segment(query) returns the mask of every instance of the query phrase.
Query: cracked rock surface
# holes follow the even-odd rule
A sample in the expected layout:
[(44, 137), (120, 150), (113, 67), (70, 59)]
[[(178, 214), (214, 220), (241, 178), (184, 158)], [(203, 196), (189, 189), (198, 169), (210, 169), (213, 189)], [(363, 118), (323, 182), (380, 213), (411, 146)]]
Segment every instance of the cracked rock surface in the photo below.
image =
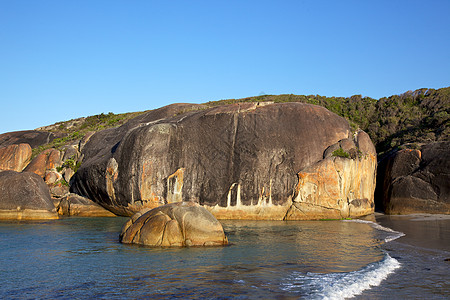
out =
[(119, 240), (123, 243), (132, 243), (150, 246), (159, 246), (163, 247), (178, 246), (218, 246), (227, 245), (228, 241), (224, 233), (222, 226), (219, 222), (209, 211), (197, 204), (192, 202), (178, 202), (165, 205), (146, 212), (139, 212), (132, 217), (123, 227)]

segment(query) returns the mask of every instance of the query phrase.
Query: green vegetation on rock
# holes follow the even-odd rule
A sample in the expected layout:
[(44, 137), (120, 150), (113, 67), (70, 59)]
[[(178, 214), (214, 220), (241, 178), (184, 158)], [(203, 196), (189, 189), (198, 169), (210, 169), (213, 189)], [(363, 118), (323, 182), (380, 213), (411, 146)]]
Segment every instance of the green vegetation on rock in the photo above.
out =
[(110, 112), (106, 114), (102, 113), (98, 115), (90, 116), (83, 118), (75, 119), (67, 121), (57, 123), (49, 126), (43, 127), (40, 129), (47, 131), (55, 133), (62, 133), (68, 135), (69, 138), (75, 139), (85, 134), (90, 131), (98, 131), (109, 128), (117, 127), (123, 124), (127, 121), (145, 112), (134, 112), (130, 113), (116, 114)]
[(337, 157), (350, 158), (350, 154), (342, 149), (343, 148), (338, 148), (337, 150), (333, 151), (332, 155)]
[(72, 157), (64, 161), (64, 162), (62, 165), (62, 166), (56, 168), (58, 172), (60, 172), (65, 168), (69, 168), (76, 172), (81, 165), (82, 164), (78, 161), (77, 161), (75, 157)]
[(61, 184), (61, 185), (69, 187), (69, 184), (66, 180), (62, 179), (58, 181), (53, 185), (55, 186), (59, 184)]
[(33, 158), (46, 149), (53, 148), (60, 150), (65, 146), (69, 144), (78, 142), (80, 140), (89, 132), (96, 132), (105, 129), (117, 127), (127, 122), (127, 121), (144, 113), (145, 111), (141, 112), (136, 112), (119, 114), (115, 114), (110, 112), (107, 114), (102, 113), (97, 115), (55, 123), (55, 124), (39, 128), (38, 130), (52, 132), (59, 138), (56, 138), (50, 143), (32, 149), (32, 158)]
[(309, 96), (288, 94), (280, 95), (265, 95), (240, 99), (230, 99), (205, 103), (210, 106), (243, 102), (262, 102), (269, 101), (277, 103), (282, 102), (299, 102), (320, 105), (341, 116), (348, 120), (353, 130), (361, 129), (367, 132), (375, 145), (378, 154), (381, 155), (406, 143), (426, 143), (437, 141), (449, 140), (450, 134), (450, 87), (438, 89), (419, 89), (415, 91), (409, 91), (400, 95), (395, 95), (377, 100), (372, 98), (359, 95), (348, 97), (327, 97), (316, 95)]
[[(208, 102), (194, 109), (199, 110), (220, 105), (247, 102), (272, 102), (276, 103), (289, 102), (300, 102), (322, 106), (348, 120), (353, 130), (361, 129), (368, 133), (376, 147), (377, 153), (381, 156), (391, 150), (401, 148), (405, 143), (418, 147), (422, 144), (437, 141), (449, 140), (450, 134), (450, 87), (437, 89), (421, 89), (387, 97), (377, 100), (372, 98), (359, 95), (348, 97), (326, 97), (318, 95), (295, 95), (291, 94), (273, 95), (263, 95), (238, 99), (230, 99)], [(98, 131), (119, 126), (145, 112), (134, 112), (132, 113), (118, 114), (108, 113), (62, 122), (40, 128), (40, 130), (52, 132), (60, 137), (47, 144), (33, 149), (33, 157), (45, 149), (52, 148), (60, 149), (66, 145), (82, 139), (88, 131)], [(337, 152), (336, 156), (341, 156)]]

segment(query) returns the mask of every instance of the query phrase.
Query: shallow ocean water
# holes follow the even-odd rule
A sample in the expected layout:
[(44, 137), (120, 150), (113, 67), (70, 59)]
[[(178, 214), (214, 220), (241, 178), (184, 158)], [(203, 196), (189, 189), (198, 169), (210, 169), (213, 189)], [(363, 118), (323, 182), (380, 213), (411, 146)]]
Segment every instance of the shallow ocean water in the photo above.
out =
[[(298, 299), (340, 299), (346, 297), (381, 299), (398, 294), (402, 297), (421, 298), (429, 296), (437, 298), (448, 296), (447, 278), (442, 278), (446, 271), (442, 269), (438, 279), (429, 275), (430, 285), (441, 286), (436, 289), (402, 287), (398, 276), (411, 277), (404, 266), (415, 262), (414, 251), (398, 249), (386, 249), (402, 235), (369, 222), (335, 221), (247, 221), (221, 220), (231, 245), (226, 247), (196, 248), (153, 248), (119, 243), (118, 236), (126, 218), (68, 218), (60, 220), (41, 222), (0, 222), (0, 271), (2, 278), (0, 285), (0, 299), (57, 299), (92, 298), (109, 299), (138, 298), (225, 299), (229, 298), (246, 299)], [(389, 282), (398, 282), (389, 287)]]

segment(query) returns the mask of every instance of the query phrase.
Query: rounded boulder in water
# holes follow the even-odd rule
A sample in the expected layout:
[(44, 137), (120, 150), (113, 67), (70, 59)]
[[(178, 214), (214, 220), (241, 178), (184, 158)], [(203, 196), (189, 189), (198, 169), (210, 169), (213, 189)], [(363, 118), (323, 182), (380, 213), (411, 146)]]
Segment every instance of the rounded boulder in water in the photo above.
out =
[(224, 233), (223, 228), (219, 221), (207, 210), (196, 203), (192, 202), (177, 202), (158, 207), (146, 212), (138, 212), (123, 226), (120, 238), (121, 243), (132, 243), (158, 247), (179, 246), (218, 246), (228, 244), (228, 240)]

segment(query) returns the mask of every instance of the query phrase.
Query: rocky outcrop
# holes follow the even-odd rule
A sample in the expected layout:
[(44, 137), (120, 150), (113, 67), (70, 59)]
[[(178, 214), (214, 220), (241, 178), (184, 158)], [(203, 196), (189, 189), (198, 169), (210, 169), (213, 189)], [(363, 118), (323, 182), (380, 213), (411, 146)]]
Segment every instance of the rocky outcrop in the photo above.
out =
[(20, 219), (24, 220), (41, 219), (54, 219), (58, 218), (58, 215), (52, 201), (47, 187), (42, 179), (38, 175), (28, 172), (2, 171), (0, 174), (0, 219)]
[(69, 194), (61, 199), (61, 200), (57, 205), (57, 210), (60, 215), (72, 216), (87, 217), (111, 217), (115, 216), (113, 213), (105, 209), (99, 205), (88, 199), (84, 197), (74, 194)]
[(0, 147), (7, 146), (15, 144), (20, 144), (24, 143), (29, 144), (33, 148), (49, 143), (55, 139), (55, 134), (48, 132), (44, 131), (32, 130), (27, 130), (25, 131), (21, 131), (11, 132), (0, 134)]
[[(125, 126), (94, 134), (83, 148), (83, 164), (71, 180), (71, 191), (91, 199), (119, 215), (131, 215), (143, 208), (152, 208), (176, 201), (193, 201), (210, 210), (217, 218), (240, 219), (283, 219), (299, 195), (299, 172), (313, 170), (307, 169), (323, 159), (324, 151), (331, 145), (338, 143), (344, 148), (348, 146), (359, 155), (359, 150), (364, 158), (373, 155), (373, 146), (368, 136), (362, 133), (353, 139), (350, 135), (350, 128), (347, 121), (322, 107), (300, 103), (271, 104), (267, 103), (241, 103), (200, 110), (175, 105), (145, 114)], [(339, 198), (332, 201), (346, 202), (352, 209), (346, 211), (345, 216), (356, 216), (373, 211), (373, 190), (368, 182), (373, 182), (376, 164), (373, 160), (354, 157), (354, 163), (333, 159), (335, 168), (339, 165), (346, 174), (336, 181), (339, 192), (328, 194)], [(318, 215), (313, 209), (307, 216), (315, 219)], [(353, 176), (367, 176), (367, 181)], [(357, 192), (367, 187), (367, 192)], [(321, 201), (322, 192), (316, 200)], [(293, 213), (289, 218), (297, 218)], [(335, 208), (341, 210), (340, 204)]]
[(56, 149), (50, 148), (52, 149), (47, 149), (42, 152), (33, 159), (24, 170), (24, 172), (31, 172), (36, 174), (42, 177), (48, 186), (50, 190), (51, 196), (57, 198), (61, 198), (66, 195), (69, 191), (69, 187), (67, 182), (63, 181), (63, 175), (57, 170), (64, 170), (64, 175), (67, 168), (63, 168), (64, 164), (62, 158), (62, 152)]
[(213, 215), (204, 208), (193, 202), (179, 202), (165, 205), (143, 213), (140, 212), (135, 215), (124, 225), (120, 238), (121, 243), (132, 243), (150, 246), (160, 246), (164, 247), (171, 246), (219, 246), (229, 244), (224, 232), (222, 226)]
[(16, 144), (7, 146), (0, 148), (0, 170), (11, 170), (19, 172), (23, 170), (27, 165), (31, 159), (32, 151), (30, 145), (26, 144)]
[(285, 219), (290, 220), (317, 219), (333, 218), (335, 219), (368, 215), (374, 211), (374, 197), (376, 170), (377, 163), (376, 158), (376, 152), (366, 132), (359, 131), (353, 139), (344, 139), (329, 147), (324, 153), (324, 159), (298, 172), (298, 182), (292, 206), (288, 212)]
[(61, 158), (60, 151), (54, 148), (45, 150), (35, 157), (28, 165), (24, 170), (26, 172), (32, 172), (44, 178), (45, 178), (47, 171), (52, 171), (56, 170), (56, 167), (61, 166), (62, 162), (61, 163)]
[(378, 183), (376, 192), (377, 206), (378, 208), (388, 214), (432, 213), (450, 214), (450, 142), (447, 141), (443, 142), (436, 142), (424, 145), (419, 149), (403, 149), (392, 154), (381, 161), (377, 179)]

